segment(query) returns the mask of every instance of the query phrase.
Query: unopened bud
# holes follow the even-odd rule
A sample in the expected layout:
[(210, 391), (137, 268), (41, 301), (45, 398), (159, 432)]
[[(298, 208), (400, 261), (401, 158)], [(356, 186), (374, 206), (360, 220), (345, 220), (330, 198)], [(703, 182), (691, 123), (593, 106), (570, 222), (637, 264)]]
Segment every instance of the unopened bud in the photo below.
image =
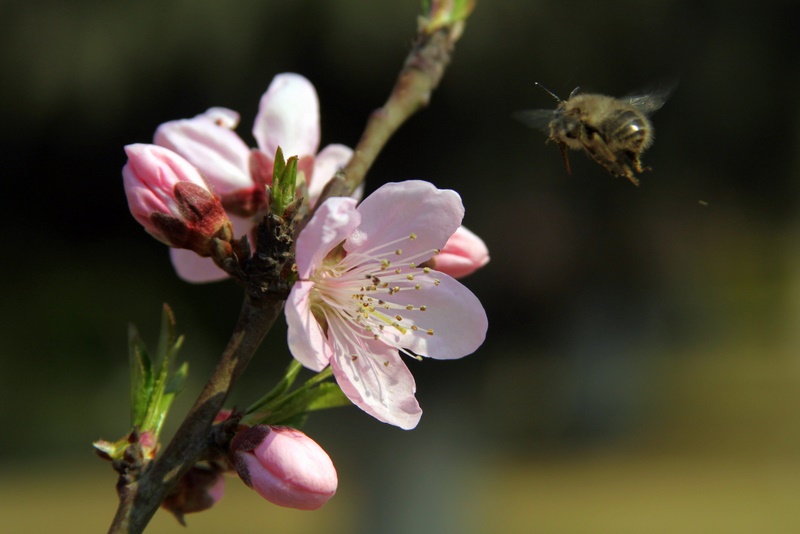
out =
[(182, 157), (168, 149), (154, 145), (134, 144), (124, 147), (129, 159), (122, 172), (124, 184), (130, 210), (136, 220), (153, 236), (171, 247), (190, 249), (202, 256), (210, 255), (210, 240), (215, 237), (227, 241), (232, 238), (232, 226), (219, 199), (211, 192), (197, 169)]
[(231, 455), (239, 475), (245, 483), (270, 502), (280, 506), (304, 510), (315, 510), (324, 505), (336, 492), (338, 481), (336, 470), (329, 456), (317, 443), (300, 431), (289, 427), (258, 425), (239, 432), (231, 442)]
[(456, 278), (460, 278), (468, 275), (487, 264), (490, 259), (488, 249), (482, 239), (461, 225), (447, 242), (439, 254), (432, 257), (426, 264), (432, 268)]

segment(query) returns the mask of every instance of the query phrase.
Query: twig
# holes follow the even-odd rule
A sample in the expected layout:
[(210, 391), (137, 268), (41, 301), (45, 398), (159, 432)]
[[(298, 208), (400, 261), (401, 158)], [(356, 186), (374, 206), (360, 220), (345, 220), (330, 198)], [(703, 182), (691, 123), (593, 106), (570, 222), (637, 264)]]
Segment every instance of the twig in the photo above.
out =
[(407, 58), (390, 95), (385, 104), (371, 113), (364, 132), (355, 149), (352, 157), (344, 169), (339, 170), (323, 191), (317, 205), (321, 204), (324, 199), (333, 196), (348, 196), (354, 192), (365, 179), (368, 171), (389, 139), (400, 126), (417, 111), (428, 104), (432, 93), (437, 87), (450, 60), (455, 43), (461, 32), (461, 27), (443, 26), (430, 33), (423, 31), (419, 32), (413, 47)]

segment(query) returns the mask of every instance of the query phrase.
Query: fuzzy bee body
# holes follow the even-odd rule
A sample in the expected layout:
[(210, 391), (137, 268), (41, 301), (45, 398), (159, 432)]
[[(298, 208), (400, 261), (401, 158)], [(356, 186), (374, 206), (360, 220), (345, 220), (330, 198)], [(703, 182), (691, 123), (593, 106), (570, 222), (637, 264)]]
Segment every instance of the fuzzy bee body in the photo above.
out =
[(618, 98), (597, 94), (579, 94), (577, 88), (566, 101), (553, 96), (560, 102), (555, 110), (534, 110), (521, 112), (516, 115), (521, 121), (548, 134), (550, 139), (560, 146), (568, 174), (570, 170), (566, 149), (580, 149), (614, 176), (623, 176), (638, 186), (639, 181), (635, 174), (644, 172), (640, 159), (642, 152), (653, 144), (653, 127), (647, 116), (663, 106), (670, 91), (664, 91), (632, 97)]

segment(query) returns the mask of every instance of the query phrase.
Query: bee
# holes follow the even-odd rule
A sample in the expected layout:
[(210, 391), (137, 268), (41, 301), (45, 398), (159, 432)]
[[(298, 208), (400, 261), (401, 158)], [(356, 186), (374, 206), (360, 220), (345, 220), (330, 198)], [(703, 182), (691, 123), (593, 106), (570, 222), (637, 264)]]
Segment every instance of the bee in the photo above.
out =
[(551, 95), (558, 103), (556, 110), (527, 110), (514, 114), (520, 121), (549, 135), (548, 141), (556, 142), (561, 150), (567, 172), (571, 174), (567, 149), (583, 149), (588, 156), (607, 170), (611, 175), (625, 177), (638, 187), (639, 181), (635, 174), (651, 169), (642, 166), (640, 159), (642, 152), (653, 144), (654, 130), (648, 116), (663, 106), (671, 91), (672, 87), (640, 95), (617, 98), (599, 94), (580, 93), (578, 88), (572, 91), (568, 100), (563, 100), (537, 82), (538, 86)]

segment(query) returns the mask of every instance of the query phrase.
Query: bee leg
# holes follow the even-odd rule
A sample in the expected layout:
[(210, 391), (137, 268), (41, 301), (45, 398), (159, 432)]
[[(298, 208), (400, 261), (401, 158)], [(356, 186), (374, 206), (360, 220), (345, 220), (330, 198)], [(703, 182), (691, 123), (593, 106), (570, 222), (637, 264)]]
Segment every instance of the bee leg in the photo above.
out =
[(640, 186), (640, 183), (633, 173), (629, 172), (627, 172), (622, 175), (626, 178), (634, 185), (638, 187)]
[(634, 168), (637, 173), (641, 173), (647, 170), (652, 170), (648, 167), (643, 167), (640, 160), (639, 155), (633, 152), (626, 152), (626, 155), (631, 162)]
[[(625, 151), (624, 154), (625, 158), (630, 162), (636, 172), (641, 173), (644, 171), (639, 158), (638, 154), (630, 151)], [(623, 166), (624, 172), (620, 174), (626, 178), (638, 187), (640, 184), (638, 179), (632, 171), (630, 167), (627, 164)]]
[(566, 144), (562, 142), (557, 141), (559, 145), (561, 151), (567, 174), (571, 176), (571, 170), (568, 158), (568, 151), (567, 153), (568, 148)]

